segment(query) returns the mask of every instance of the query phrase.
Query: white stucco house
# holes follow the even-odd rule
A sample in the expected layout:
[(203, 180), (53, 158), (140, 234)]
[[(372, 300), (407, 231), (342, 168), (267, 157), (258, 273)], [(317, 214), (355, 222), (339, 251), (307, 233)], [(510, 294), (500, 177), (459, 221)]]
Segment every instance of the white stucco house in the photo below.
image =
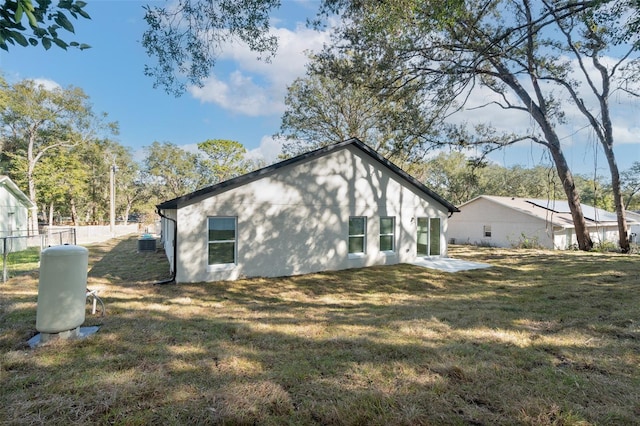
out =
[[(459, 206), (460, 212), (449, 220), (449, 238), (456, 243), (486, 245), (498, 247), (509, 247), (516, 246), (523, 240), (536, 241), (540, 246), (551, 249), (567, 249), (577, 244), (572, 217), (566, 200), (547, 200), (481, 195)], [(611, 242), (617, 244), (619, 240), (616, 214), (587, 205), (581, 204), (588, 230), (594, 243)], [(635, 220), (628, 218), (629, 229), (638, 225)]]
[[(0, 236), (3, 240), (0, 243), (0, 253), (4, 251), (5, 237), (19, 237), (28, 235), (28, 222), (29, 212), (37, 210), (37, 206), (26, 196), (8, 176), (0, 175)], [(8, 251), (18, 251), (26, 249), (26, 239), (22, 238), (6, 238), (6, 243), (9, 244)]]
[(457, 208), (357, 139), (350, 139), (275, 164), (157, 205), (161, 217), (162, 241), (176, 282), (204, 282), (237, 279), (243, 277), (270, 277), (303, 274), (321, 271), (410, 262), (418, 257), (447, 256), (447, 223), (450, 216)]
[(640, 212), (633, 212), (627, 211), (626, 218), (632, 223), (628, 224), (629, 229), (630, 242), (637, 245), (640, 245)]

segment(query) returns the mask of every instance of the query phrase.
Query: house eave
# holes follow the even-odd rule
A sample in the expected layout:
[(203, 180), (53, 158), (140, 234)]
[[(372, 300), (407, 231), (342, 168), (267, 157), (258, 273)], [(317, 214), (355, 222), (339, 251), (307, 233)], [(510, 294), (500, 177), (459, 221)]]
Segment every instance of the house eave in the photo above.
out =
[(22, 192), (14, 182), (7, 176), (0, 176), (0, 185), (5, 186), (10, 193), (14, 195), (17, 199), (21, 201), (26, 208), (31, 211), (37, 211), (37, 205), (30, 200), (27, 195)]

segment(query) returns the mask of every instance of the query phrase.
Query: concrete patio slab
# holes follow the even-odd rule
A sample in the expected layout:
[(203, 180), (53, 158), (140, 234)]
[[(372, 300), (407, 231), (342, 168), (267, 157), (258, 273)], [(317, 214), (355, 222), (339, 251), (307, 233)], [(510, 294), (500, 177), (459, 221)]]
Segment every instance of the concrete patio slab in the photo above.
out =
[(419, 258), (409, 264), (443, 271), (452, 273), (462, 271), (487, 268), (491, 267), (493, 265), (450, 258)]

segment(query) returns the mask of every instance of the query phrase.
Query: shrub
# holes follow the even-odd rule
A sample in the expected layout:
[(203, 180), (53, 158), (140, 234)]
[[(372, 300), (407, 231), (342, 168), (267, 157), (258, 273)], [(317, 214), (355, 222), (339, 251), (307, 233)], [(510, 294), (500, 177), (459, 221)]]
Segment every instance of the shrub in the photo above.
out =
[(603, 241), (595, 243), (591, 251), (598, 252), (617, 252), (621, 251), (617, 243), (610, 241)]
[(514, 248), (527, 249), (540, 249), (544, 248), (539, 242), (538, 236), (531, 237), (527, 237), (524, 233), (521, 233), (520, 238), (515, 243), (511, 243)]

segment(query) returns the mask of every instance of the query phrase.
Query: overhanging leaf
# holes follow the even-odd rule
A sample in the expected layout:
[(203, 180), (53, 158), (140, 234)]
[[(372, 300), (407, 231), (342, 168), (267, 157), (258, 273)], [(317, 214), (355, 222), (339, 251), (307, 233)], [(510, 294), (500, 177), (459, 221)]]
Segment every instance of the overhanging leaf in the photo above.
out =
[(63, 28), (68, 31), (72, 33), (76, 32), (75, 31), (73, 26), (64, 13), (60, 12), (59, 11), (54, 20), (54, 21)]
[(24, 47), (28, 46), (28, 42), (24, 35), (19, 32), (15, 31), (11, 31), (10, 33), (13, 39), (14, 40), (20, 45)]
[(32, 11), (26, 10), (25, 12), (29, 20), (29, 25), (30, 23), (31, 27), (38, 27), (38, 23), (36, 18)]
[(67, 49), (68, 45), (67, 43), (62, 40), (58, 38), (54, 38), (53, 41), (56, 45), (65, 50)]
[(16, 22), (20, 22), (22, 18), (24, 10), (23, 11), (22, 3), (18, 2), (15, 13), (15, 20)]

